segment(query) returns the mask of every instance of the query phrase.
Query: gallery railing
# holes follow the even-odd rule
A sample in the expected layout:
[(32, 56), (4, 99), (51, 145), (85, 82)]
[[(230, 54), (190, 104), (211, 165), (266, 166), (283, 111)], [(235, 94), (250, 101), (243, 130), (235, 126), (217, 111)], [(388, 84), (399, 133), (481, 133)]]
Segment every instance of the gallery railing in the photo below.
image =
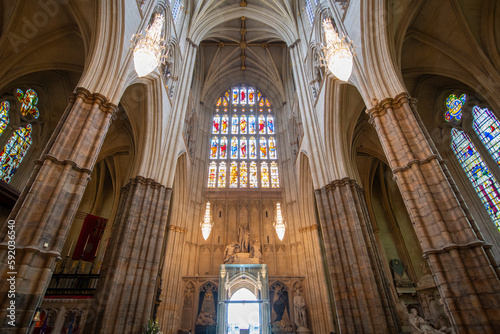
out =
[(98, 281), (100, 274), (55, 274), (53, 275), (46, 293), (46, 296), (93, 296), (95, 293)]

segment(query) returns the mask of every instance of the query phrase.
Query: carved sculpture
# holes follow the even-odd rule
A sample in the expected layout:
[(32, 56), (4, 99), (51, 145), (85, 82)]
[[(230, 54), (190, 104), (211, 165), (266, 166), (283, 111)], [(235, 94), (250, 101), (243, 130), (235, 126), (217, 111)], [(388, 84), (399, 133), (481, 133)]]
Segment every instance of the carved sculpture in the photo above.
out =
[(251, 246), (251, 252), (250, 257), (259, 259), (260, 264), (262, 261), (262, 256), (261, 245), (259, 241), (258, 240), (254, 240)]
[(224, 254), (224, 258), (223, 263), (226, 264), (230, 264), (234, 263), (234, 259), (236, 255), (237, 251), (236, 246), (239, 246), (239, 244), (235, 242), (231, 243), (230, 243), (226, 246)]
[(439, 330), (434, 329), (429, 323), (422, 318), (423, 317), (418, 316), (417, 310), (413, 308), (410, 312), (409, 317), (408, 319), (411, 330), (411, 334), (442, 334), (446, 333)]
[(294, 304), (294, 312), (295, 324), (297, 325), (297, 329), (302, 327), (307, 328), (306, 306), (305, 300), (301, 294), (301, 287), (299, 284), (296, 288), (293, 302)]
[(245, 225), (246, 224), (240, 224), (239, 228), (238, 229), (238, 242), (240, 246), (240, 252), (247, 253), (249, 252), (249, 246), (250, 233), (248, 229)]

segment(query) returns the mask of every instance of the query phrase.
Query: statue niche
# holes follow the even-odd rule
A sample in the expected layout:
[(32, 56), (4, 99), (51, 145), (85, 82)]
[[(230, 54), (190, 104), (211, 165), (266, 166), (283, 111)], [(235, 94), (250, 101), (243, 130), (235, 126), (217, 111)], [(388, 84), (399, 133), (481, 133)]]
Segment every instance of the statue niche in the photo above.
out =
[(196, 320), (195, 325), (195, 334), (215, 334), (216, 332), (217, 307), (218, 303), (218, 288), (213, 282), (208, 282), (200, 288), (199, 297), (198, 311)]
[(262, 264), (262, 250), (260, 241), (257, 239), (250, 243), (250, 233), (248, 228), (248, 224), (244, 223), (240, 223), (238, 227), (238, 239), (228, 244), (225, 249), (224, 254), (223, 264)]

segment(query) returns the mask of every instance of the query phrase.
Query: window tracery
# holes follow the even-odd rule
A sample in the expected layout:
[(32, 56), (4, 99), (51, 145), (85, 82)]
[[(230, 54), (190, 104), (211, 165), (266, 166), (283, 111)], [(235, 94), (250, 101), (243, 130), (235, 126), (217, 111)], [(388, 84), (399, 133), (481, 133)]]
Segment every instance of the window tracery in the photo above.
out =
[[(274, 113), (269, 100), (253, 87), (242, 85), (233, 87), (218, 98), (213, 114), (212, 121), (209, 158), (208, 188), (279, 188), (279, 176), (277, 161), (278, 156), (277, 151)], [(229, 176), (226, 181), (226, 173)]]

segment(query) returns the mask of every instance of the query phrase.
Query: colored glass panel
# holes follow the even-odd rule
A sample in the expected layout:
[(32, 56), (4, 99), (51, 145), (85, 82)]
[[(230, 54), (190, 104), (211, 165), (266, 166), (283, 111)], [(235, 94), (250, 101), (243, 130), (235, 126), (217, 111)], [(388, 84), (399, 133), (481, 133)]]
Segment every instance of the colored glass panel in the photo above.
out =
[(215, 188), (216, 184), (216, 174), (217, 176), (216, 168), (217, 170), (216, 164), (215, 162), (211, 162), (209, 166), (208, 184), (208, 188)]
[(265, 126), (266, 128), (265, 123), (265, 117), (262, 115), (260, 115), (258, 119), (259, 119), (259, 132), (260, 134), (264, 134), (266, 133)]
[(38, 118), (39, 114), (39, 110), (36, 106), (38, 102), (38, 97), (35, 91), (31, 89), (27, 89), (25, 94), (21, 89), (16, 89), (16, 95), (18, 100), (21, 104), (21, 115), (26, 116), (29, 114), (33, 115), (34, 118)]
[(256, 132), (256, 123), (255, 116), (251, 115), (253, 116), (249, 116), (249, 134), (255, 134)]
[(482, 109), (477, 106), (475, 106), (472, 111), (473, 113), (473, 128), (488, 151), (499, 167), (500, 165), (500, 123), (493, 113), (486, 108)]
[(462, 117), (463, 104), (464, 105), (465, 104), (467, 97), (464, 93), (459, 97), (458, 97), (453, 94), (451, 94), (447, 99), (445, 104), (446, 106), (447, 111), (445, 113), (445, 117), (446, 121), (450, 122), (451, 121), (460, 121)]
[(271, 187), (274, 188), (279, 188), (279, 179), (278, 170), (278, 166), (276, 162), (272, 162), (270, 165), (271, 183)]
[(237, 159), (238, 157), (238, 139), (235, 137), (234, 136), (231, 140), (231, 159)]
[(252, 105), (255, 103), (255, 94), (254, 87), (253, 89), (252, 87), (248, 89), (248, 102), (251, 106)]
[(238, 179), (237, 164), (236, 162), (232, 162), (230, 168), (230, 188), (237, 188), (238, 186)]
[(233, 116), (232, 119), (232, 126), (231, 133), (234, 134), (238, 134), (238, 130), (239, 126), (238, 116)]
[(314, 14), (312, 4), (310, 0), (306, 0), (306, 11), (311, 25), (313, 24), (314, 20)]
[(245, 162), (241, 162), (240, 167), (240, 188), (246, 188), (248, 185), (248, 178), (247, 165)]
[(257, 156), (256, 151), (256, 141), (254, 137), (251, 137), (249, 141), (250, 149), (250, 154), (249, 152), (250, 159), (256, 159)]
[(467, 134), (452, 128), (452, 141), (451, 146), (462, 167), (473, 185), (475, 190), (499, 231), (500, 231), (500, 186), (495, 178), (490, 172), (479, 153)]
[(32, 128), (29, 123), (26, 127), (20, 128), (14, 132), (0, 154), (0, 179), (6, 183), (10, 182), (11, 178), (14, 174), (29, 148), (32, 142), (31, 134)]
[(271, 105), (268, 99), (266, 97), (265, 100), (265, 105), (268, 107), (272, 106)]
[(259, 106), (262, 107), (264, 106), (264, 99), (262, 98), (260, 99), (259, 100)]
[(172, 13), (173, 21), (176, 22), (178, 17), (179, 17), (180, 10), (181, 0), (175, 0), (175, 1), (174, 5), (172, 9)]
[(247, 141), (245, 137), (242, 137), (240, 140), (240, 158), (242, 159), (246, 159), (247, 157)]
[(9, 113), (10, 106), (9, 102), (5, 101), (4, 101), (0, 103), (0, 134), (3, 133), (9, 122)]
[(239, 133), (243, 134), (246, 134), (247, 132), (247, 120), (246, 116), (241, 116), (240, 121), (240, 128), (241, 132)]
[(267, 163), (263, 162), (261, 165), (261, 187), (264, 188), (269, 188), (269, 171)]
[(220, 130), (220, 117), (219, 115), (215, 115), (215, 117), (213, 119), (213, 124), (212, 133), (214, 134), (218, 134)]
[(227, 144), (227, 139), (225, 136), (221, 138), (220, 143), (220, 157), (221, 159), (225, 159), (226, 158)]
[(222, 97), (220, 97), (217, 102), (216, 105), (217, 106), (221, 106), (222, 102)]
[(250, 188), (258, 188), (257, 168), (257, 166), (256, 162), (252, 162), (251, 164), (250, 162), (250, 169), (249, 178)]
[(218, 188), (225, 188), (226, 186), (226, 164), (223, 162), (221, 162), (219, 166), (218, 186)]
[(259, 112), (262, 113), (264, 109), (263, 108), (259, 108)]
[(263, 159), (267, 159), (267, 145), (265, 137), (261, 137), (259, 141), (260, 154), (260, 158)]
[(247, 89), (244, 87), (243, 86), (240, 90), (240, 103), (241, 105), (245, 105), (247, 102)]
[(213, 159), (217, 159), (218, 143), (218, 137), (213, 137), (211, 141), (211, 153), (210, 158)]
[(274, 121), (273, 116), (269, 115), (267, 117), (267, 124), (268, 130), (268, 134), (274, 134)]
[(269, 140), (269, 158), (272, 159), (276, 159), (277, 157), (276, 150), (276, 146), (274, 137), (270, 137)]
[(221, 134), (227, 134), (228, 132), (228, 117), (227, 115), (223, 115), (222, 117), (221, 130)]
[(237, 105), (238, 103), (238, 90), (237, 88), (233, 88), (232, 101), (233, 105)]

